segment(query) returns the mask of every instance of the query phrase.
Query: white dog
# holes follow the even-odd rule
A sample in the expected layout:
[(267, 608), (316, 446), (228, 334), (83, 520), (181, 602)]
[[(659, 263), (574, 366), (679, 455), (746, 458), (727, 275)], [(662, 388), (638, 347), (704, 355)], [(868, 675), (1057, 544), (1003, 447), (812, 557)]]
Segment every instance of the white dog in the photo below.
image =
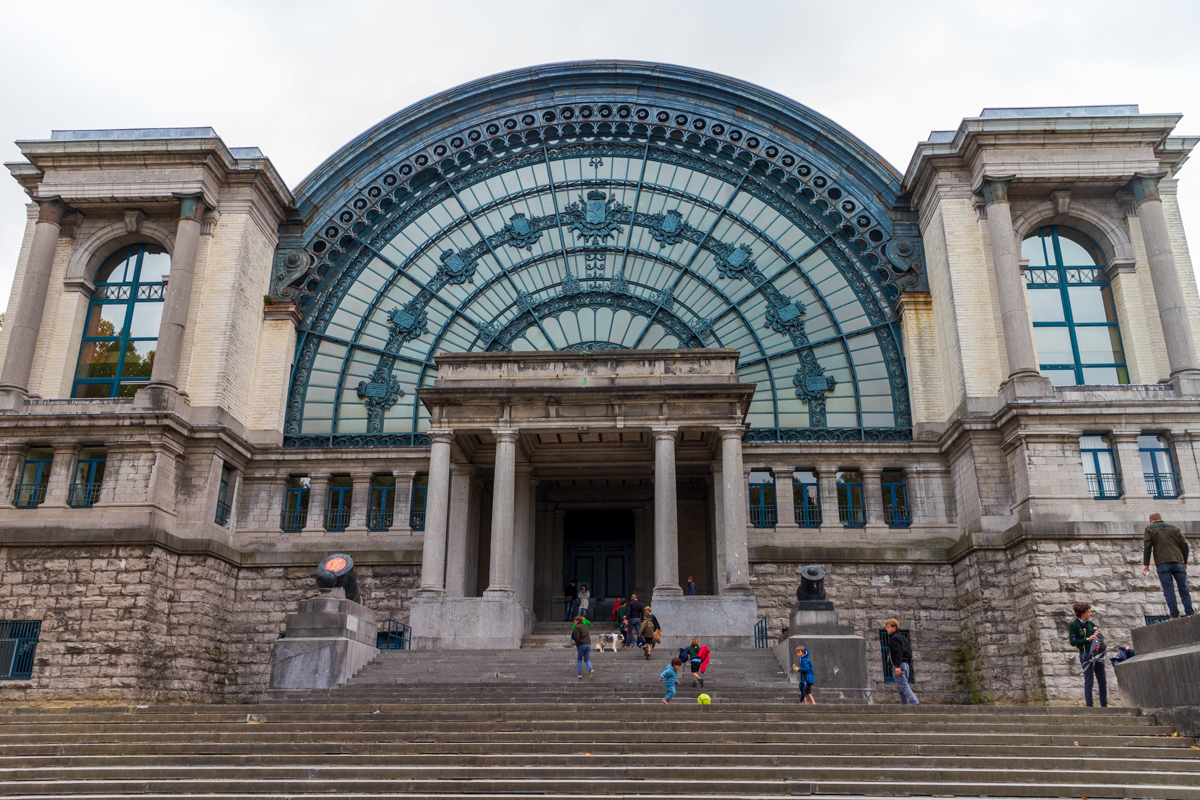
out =
[(621, 641), (621, 637), (619, 633), (605, 633), (598, 636), (598, 646), (599, 652), (603, 652), (607, 646), (611, 646), (612, 652), (617, 652)]

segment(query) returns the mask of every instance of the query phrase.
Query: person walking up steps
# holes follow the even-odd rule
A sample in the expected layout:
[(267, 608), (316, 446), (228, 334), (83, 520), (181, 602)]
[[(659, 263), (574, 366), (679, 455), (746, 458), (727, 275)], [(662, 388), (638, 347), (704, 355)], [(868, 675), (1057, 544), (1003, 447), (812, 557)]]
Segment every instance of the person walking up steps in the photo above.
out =
[(627, 607), (627, 623), (625, 642), (625, 646), (632, 646), (639, 632), (644, 612), (644, 608), (643, 604), (639, 602), (636, 594), (631, 594), (629, 603)]
[(812, 687), (815, 682), (815, 673), (806, 646), (797, 646), (795, 652), (798, 662), (793, 665), (793, 670), (798, 672), (799, 684), (797, 704), (807, 703), (816, 704), (811, 692)]
[(1179, 528), (1164, 522), (1161, 515), (1157, 512), (1150, 515), (1150, 525), (1144, 529), (1144, 559), (1143, 576), (1148, 574), (1152, 554), (1167, 605), (1170, 617), (1175, 619), (1180, 615), (1176, 599), (1175, 584), (1177, 584), (1185, 615), (1193, 615), (1192, 601), (1187, 582), (1187, 561), (1189, 553), (1188, 543)]
[(911, 645), (906, 635), (899, 632), (899, 622), (893, 618), (885, 621), (885, 628), (889, 635), (889, 659), (894, 671), (895, 681), (902, 705), (919, 705), (919, 700), (910, 686), (912, 656)]
[(676, 688), (679, 678), (679, 674), (682, 667), (682, 661), (677, 657), (672, 659), (670, 665), (664, 669), (659, 678), (660, 682), (663, 682), (666, 690), (662, 703), (668, 705), (676, 692)]
[(585, 664), (589, 673), (589, 679), (594, 679), (594, 671), (590, 656), (591, 649), (590, 626), (581, 615), (574, 618), (574, 627), (572, 633), (572, 639), (576, 645), (577, 655), (577, 676), (579, 680), (583, 678), (582, 672)]

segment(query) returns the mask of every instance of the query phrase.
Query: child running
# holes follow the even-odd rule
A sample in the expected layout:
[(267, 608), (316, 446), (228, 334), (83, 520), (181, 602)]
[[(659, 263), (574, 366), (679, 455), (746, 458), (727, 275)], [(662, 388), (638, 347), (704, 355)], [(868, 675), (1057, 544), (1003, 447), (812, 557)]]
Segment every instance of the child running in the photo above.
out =
[(795, 653), (799, 664), (793, 664), (793, 670), (799, 673), (799, 692), (797, 704), (807, 703), (815, 705), (815, 700), (811, 693), (812, 687), (815, 682), (815, 675), (812, 663), (809, 657), (807, 648), (803, 646), (796, 646)]
[(691, 642), (686, 652), (692, 675), (692, 687), (699, 685), (702, 689), (704, 685), (704, 675), (709, 659), (709, 651), (707, 647), (701, 645), (698, 637), (692, 637)]
[(682, 667), (682, 661), (677, 657), (672, 659), (671, 663), (660, 675), (659, 681), (664, 683), (666, 692), (662, 702), (664, 704), (669, 704), (671, 699), (676, 694), (676, 688), (679, 678), (679, 673)]

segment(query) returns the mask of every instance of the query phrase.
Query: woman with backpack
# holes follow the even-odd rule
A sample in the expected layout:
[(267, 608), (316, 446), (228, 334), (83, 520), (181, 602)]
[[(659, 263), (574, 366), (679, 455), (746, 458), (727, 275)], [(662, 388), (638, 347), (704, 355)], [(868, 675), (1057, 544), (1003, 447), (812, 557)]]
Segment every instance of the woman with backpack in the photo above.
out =
[(580, 614), (574, 617), (574, 625), (571, 638), (577, 649), (577, 679), (583, 679), (582, 671), (585, 663), (589, 672), (589, 679), (594, 679), (594, 671), (590, 656), (591, 648), (590, 625)]

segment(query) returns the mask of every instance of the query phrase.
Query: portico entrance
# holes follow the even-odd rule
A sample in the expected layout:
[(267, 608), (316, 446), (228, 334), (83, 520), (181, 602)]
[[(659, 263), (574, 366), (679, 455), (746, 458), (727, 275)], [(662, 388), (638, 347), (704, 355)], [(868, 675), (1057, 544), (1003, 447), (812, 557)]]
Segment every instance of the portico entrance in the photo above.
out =
[[(748, 582), (745, 481), (741, 455), (744, 418), (754, 386), (737, 381), (737, 351), (697, 350), (451, 354), (438, 357), (439, 379), (420, 395), (431, 416), (431, 451), (421, 586), (411, 611), (416, 647), (515, 648), (536, 619), (562, 619), (563, 582), (584, 573), (605, 599), (635, 591), (650, 602), (671, 639), (700, 634), (727, 646), (750, 643), (757, 609)], [(708, 596), (684, 597), (682, 585), (690, 575)], [(473, 588), (463, 577), (477, 575)]]

